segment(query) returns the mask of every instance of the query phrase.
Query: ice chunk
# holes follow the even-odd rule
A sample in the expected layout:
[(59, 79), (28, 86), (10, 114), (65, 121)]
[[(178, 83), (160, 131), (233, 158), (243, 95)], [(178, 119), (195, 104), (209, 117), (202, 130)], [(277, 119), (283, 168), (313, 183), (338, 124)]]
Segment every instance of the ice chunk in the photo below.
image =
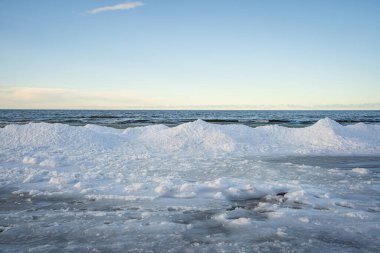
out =
[(362, 174), (362, 175), (370, 173), (369, 172), (369, 170), (364, 168), (356, 168), (352, 169), (352, 171), (358, 174)]

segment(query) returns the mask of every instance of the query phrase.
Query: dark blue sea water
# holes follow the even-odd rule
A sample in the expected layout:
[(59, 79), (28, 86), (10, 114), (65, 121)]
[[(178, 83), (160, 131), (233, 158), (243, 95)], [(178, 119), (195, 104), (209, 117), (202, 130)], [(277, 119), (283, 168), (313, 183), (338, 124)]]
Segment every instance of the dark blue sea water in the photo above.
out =
[(244, 124), (252, 127), (275, 124), (290, 127), (301, 127), (308, 126), (323, 118), (328, 117), (344, 125), (361, 122), (369, 124), (373, 124), (380, 123), (380, 111), (287, 111), (245, 110), (227, 111), (203, 110), (0, 110), (0, 128), (8, 124), (26, 124), (30, 122), (37, 122), (60, 123), (78, 126), (79, 125), (94, 124), (118, 128), (123, 128), (156, 124), (164, 124), (170, 126), (175, 126), (183, 123), (201, 119), (208, 122), (220, 124)]

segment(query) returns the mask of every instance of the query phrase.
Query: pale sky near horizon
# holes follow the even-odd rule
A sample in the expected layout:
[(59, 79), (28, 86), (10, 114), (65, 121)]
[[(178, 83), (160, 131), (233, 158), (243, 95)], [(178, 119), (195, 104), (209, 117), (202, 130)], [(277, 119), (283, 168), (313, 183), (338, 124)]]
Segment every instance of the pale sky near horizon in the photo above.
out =
[(206, 0), (147, 0), (139, 1), (105, 0), (0, 0), (0, 108), (105, 109), (380, 109), (380, 0), (244, 0), (238, 1)]

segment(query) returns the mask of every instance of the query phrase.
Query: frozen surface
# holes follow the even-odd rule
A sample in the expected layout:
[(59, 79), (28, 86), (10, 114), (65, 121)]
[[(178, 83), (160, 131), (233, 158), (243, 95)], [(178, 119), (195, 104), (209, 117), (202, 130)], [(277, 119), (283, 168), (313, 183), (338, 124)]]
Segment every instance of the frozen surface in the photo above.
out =
[(91, 125), (75, 127), (61, 124), (33, 123), (25, 125), (8, 125), (0, 130), (0, 252), (53, 252), (57, 251), (78, 252), (253, 252), (377, 252), (380, 246), (380, 125), (359, 124), (343, 126), (327, 118), (309, 127), (301, 128), (287, 128), (279, 126), (250, 127), (241, 125), (214, 125), (200, 120), (171, 128), (161, 125), (133, 128), (123, 130)]

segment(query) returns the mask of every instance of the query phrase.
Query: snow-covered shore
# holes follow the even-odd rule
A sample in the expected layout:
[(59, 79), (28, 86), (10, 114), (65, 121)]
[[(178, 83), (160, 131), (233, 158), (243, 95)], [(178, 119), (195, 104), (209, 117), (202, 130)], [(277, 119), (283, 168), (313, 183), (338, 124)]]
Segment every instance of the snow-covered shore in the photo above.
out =
[[(92, 125), (77, 127), (60, 124), (32, 123), (25, 125), (8, 125), (0, 130), (0, 184), (2, 203), (0, 207), (0, 241), (10, 253), (31, 249), (37, 251), (64, 248), (68, 251), (89, 251), (93, 249), (114, 251), (127, 250), (133, 251), (162, 250), (205, 252), (212, 250), (253, 251), (267, 250), (310, 251), (372, 251), (379, 247), (380, 231), (380, 183), (378, 167), (366, 164), (361, 158), (357, 168), (344, 167), (346, 157), (380, 157), (380, 125), (359, 124), (343, 126), (325, 117), (308, 128), (288, 128), (277, 126), (268, 126), (253, 128), (241, 125), (215, 125), (199, 120), (172, 128), (161, 125), (132, 128), (122, 130)], [(289, 157), (336, 157), (337, 162), (325, 169), (322, 164), (294, 163)], [(283, 157), (282, 162), (272, 162), (277, 157)]]

